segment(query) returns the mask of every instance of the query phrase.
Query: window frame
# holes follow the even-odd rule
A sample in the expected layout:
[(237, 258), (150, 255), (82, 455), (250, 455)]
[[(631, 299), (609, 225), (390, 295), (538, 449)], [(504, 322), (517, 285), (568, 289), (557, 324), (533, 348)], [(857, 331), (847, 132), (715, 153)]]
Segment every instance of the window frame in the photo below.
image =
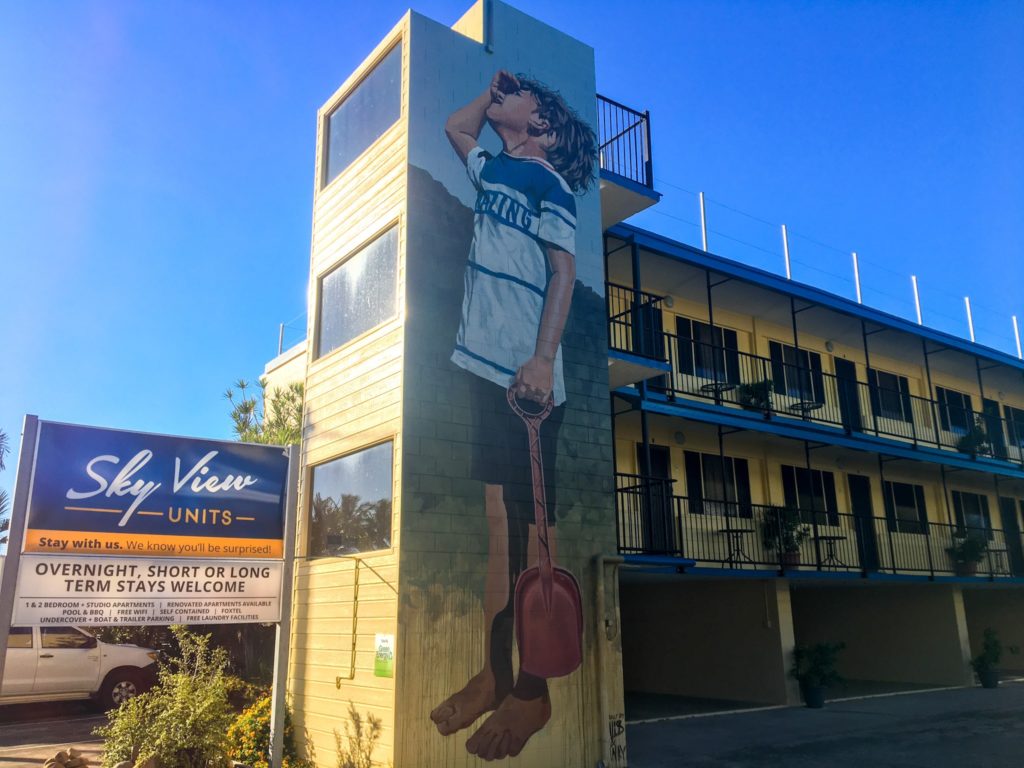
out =
[[(781, 395), (802, 401), (825, 403), (824, 376), (821, 353), (811, 350), (797, 347), (784, 342), (769, 340), (769, 355), (774, 391)], [(787, 361), (787, 353), (793, 361)]]
[[(973, 531), (983, 531), (988, 540), (994, 539), (991, 510), (991, 506), (987, 495), (980, 493), (956, 489), (950, 491), (954, 514), (954, 518), (958, 531), (965, 533)], [(967, 501), (977, 504), (977, 517), (982, 525), (970, 525), (968, 519)], [(972, 510), (971, 515), (975, 514)]]
[[(394, 502), (396, 496), (395, 489), (396, 474), (395, 470), (397, 435), (391, 434), (379, 440), (345, 452), (306, 467), (305, 478), (305, 487), (309, 489), (308, 496), (303, 505), (303, 521), (305, 528), (302, 538), (302, 550), (305, 557), (310, 560), (320, 560), (334, 558), (375, 555), (394, 552), (395, 515)], [(391, 475), (390, 492), (391, 511), (389, 525), (389, 546), (377, 549), (361, 551), (347, 555), (313, 553), (311, 547), (311, 539), (313, 532), (313, 504), (316, 497), (314, 483), (316, 469), (346, 458), (387, 444), (391, 444), (391, 454), (390, 471)]]
[[(940, 428), (944, 431), (960, 435), (968, 434), (974, 424), (973, 397), (969, 394), (943, 386), (935, 385), (935, 399), (938, 407), (940, 423)], [(963, 426), (954, 423), (953, 413), (966, 414), (966, 422)], [(959, 399), (959, 404), (951, 402), (952, 399)]]
[[(838, 504), (838, 490), (835, 479), (835, 472), (784, 464), (780, 466), (786, 507), (797, 511), (802, 522), (809, 525), (826, 525), (839, 527), (840, 523)], [(801, 477), (805, 477), (812, 502), (812, 508), (800, 505), (801, 487)], [(816, 502), (819, 497), (823, 501), (820, 509)]]
[(1007, 444), (1020, 449), (1024, 449), (1024, 408), (1003, 404), (1003, 411), (1005, 422), (1007, 429)]
[[(749, 519), (753, 517), (749, 462), (746, 458), (727, 455), (723, 456), (692, 450), (685, 450), (684, 455), (684, 473), (686, 480), (686, 494), (690, 511), (695, 514), (713, 514), (726, 517), (745, 518)], [(705, 493), (710, 473), (716, 470), (716, 464), (720, 469), (720, 478), (724, 499), (711, 498)]]
[[(677, 355), (680, 373), (704, 379), (740, 385), (740, 371), (738, 341), (738, 334), (736, 330), (682, 316), (676, 316)], [(701, 341), (698, 337), (701, 333), (710, 334), (713, 343)], [(698, 359), (706, 356), (712, 357), (710, 367), (704, 359), (698, 364)]]
[[(317, 364), (342, 350), (347, 349), (386, 325), (395, 321), (400, 317), (402, 303), (400, 299), (400, 284), (402, 237), (402, 218), (395, 218), (379, 229), (322, 272), (316, 279), (315, 305), (315, 322), (313, 332), (313, 364)], [(384, 237), (394, 229), (396, 238), (395, 263), (394, 304), (391, 314), (376, 324), (326, 352), (322, 351), (321, 335), (323, 327), (323, 288), (325, 279)]]
[[(918, 535), (929, 535), (929, 526), (927, 504), (923, 485), (901, 481), (884, 480), (883, 485), (883, 496), (888, 528), (891, 532)], [(896, 486), (904, 487), (909, 489), (915, 501), (916, 520), (912, 520), (898, 516), (899, 508), (896, 503)]]
[[(405, 80), (407, 47), (404, 35), (400, 35), (388, 42), (380, 53), (365, 70), (356, 82), (345, 88), (344, 92), (331, 99), (329, 106), (324, 108), (320, 122), (320, 132), (321, 136), (319, 149), (320, 167), (318, 194), (324, 191), (340, 178), (387, 133), (402, 120), (406, 108), (405, 99), (406, 84)], [(399, 116), (376, 136), (332, 178), (328, 178), (330, 162), (330, 119), (357, 91), (395, 49), (400, 46), (402, 50), (399, 65)]]
[[(869, 367), (868, 372), (870, 397), (872, 410), (878, 417), (913, 424), (913, 410), (908, 377), (903, 375)], [(895, 395), (899, 404), (899, 411), (886, 407), (886, 395)], [(881, 377), (891, 377), (896, 387), (887, 386), (882, 383)]]

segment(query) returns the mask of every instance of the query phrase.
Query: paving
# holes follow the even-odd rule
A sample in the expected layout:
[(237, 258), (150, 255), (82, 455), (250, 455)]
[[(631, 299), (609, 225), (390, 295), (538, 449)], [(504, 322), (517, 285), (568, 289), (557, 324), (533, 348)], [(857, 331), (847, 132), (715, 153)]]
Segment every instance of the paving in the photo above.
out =
[(41, 766), (58, 751), (73, 746), (80, 750), (92, 766), (100, 765), (103, 743), (91, 734), (94, 728), (107, 722), (106, 716), (97, 714), (92, 704), (77, 702), (55, 702), (43, 704), (0, 706), (0, 768), (19, 768), (23, 766)]
[(831, 702), (822, 711), (795, 707), (628, 724), (627, 731), (629, 766), (639, 768), (843, 768), (1023, 768), (1024, 759), (1024, 683), (1005, 683), (995, 690), (975, 688), (922, 692)]

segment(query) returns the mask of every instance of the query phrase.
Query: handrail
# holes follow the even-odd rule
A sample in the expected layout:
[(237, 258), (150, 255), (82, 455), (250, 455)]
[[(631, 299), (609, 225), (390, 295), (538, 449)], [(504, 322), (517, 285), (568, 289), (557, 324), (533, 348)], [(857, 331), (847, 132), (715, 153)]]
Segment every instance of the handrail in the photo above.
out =
[[(661, 554), (735, 568), (771, 568), (783, 572), (796, 568), (856, 574), (879, 572), (899, 574), (981, 576), (990, 579), (1024, 575), (1024, 537), (997, 527), (898, 519), (894, 516), (875, 516), (835, 510), (790, 508), (780, 506), (699, 498), (672, 494), (672, 480), (616, 473), (616, 502), (619, 551), (624, 554)], [(957, 545), (966, 538), (985, 542), (980, 560), (973, 566), (956, 562)]]
[(599, 94), (597, 98), (598, 116), (598, 156), (601, 169), (634, 182), (653, 190), (653, 170), (651, 156), (650, 121), (649, 111), (640, 112)]

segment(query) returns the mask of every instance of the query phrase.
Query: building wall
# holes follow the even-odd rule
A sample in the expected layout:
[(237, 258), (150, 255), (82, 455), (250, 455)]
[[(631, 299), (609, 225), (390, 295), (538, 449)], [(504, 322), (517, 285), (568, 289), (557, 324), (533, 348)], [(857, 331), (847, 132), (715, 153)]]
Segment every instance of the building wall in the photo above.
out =
[(838, 663), (839, 673), (849, 680), (877, 681), (943, 685), (967, 685), (971, 682), (967, 628), (963, 599), (959, 586), (930, 585), (833, 588), (811, 587), (792, 589), (793, 617), (796, 643), (843, 642), (847, 645)]
[(764, 704), (796, 703), (798, 699), (793, 683), (787, 676), (793, 645), (793, 630), (787, 582), (779, 580), (759, 581), (749, 580), (685, 582), (678, 578), (670, 582), (622, 584), (621, 592), (623, 631), (623, 676), (625, 691), (666, 694)]
[(1024, 673), (1024, 594), (1018, 589), (987, 589), (964, 589), (964, 601), (972, 656), (980, 654), (985, 630), (990, 627), (995, 630), (1003, 647), (1003, 653), (999, 666), (1000, 670), (1014, 674)]
[[(408, 17), (397, 25), (319, 111), (311, 251), (308, 342), (304, 362), (306, 368), (301, 480), (289, 692), (295, 711), (296, 733), (305, 735), (307, 752), (321, 767), (337, 764), (336, 739), (344, 746), (354, 723), (352, 715), (380, 720), (381, 731), (374, 758), (383, 765), (392, 760), (395, 740), (395, 679), (374, 675), (375, 634), (397, 634), (398, 590), (398, 558), (402, 513), (402, 417), (405, 269), (405, 208), (408, 108), (404, 86), (401, 118), (331, 183), (321, 189), (323, 153), (327, 115), (400, 38), (407, 36)], [(347, 557), (308, 557), (311, 467), (388, 440), (394, 441), (391, 549)], [(398, 224), (398, 316), (317, 359), (319, 278), (383, 231)], [(408, 52), (404, 51), (403, 74), (408, 72)]]

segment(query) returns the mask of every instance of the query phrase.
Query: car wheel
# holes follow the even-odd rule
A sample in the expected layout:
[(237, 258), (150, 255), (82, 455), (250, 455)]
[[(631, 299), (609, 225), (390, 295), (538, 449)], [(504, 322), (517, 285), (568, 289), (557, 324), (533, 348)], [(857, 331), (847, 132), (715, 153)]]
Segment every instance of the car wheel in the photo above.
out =
[(99, 696), (99, 702), (104, 710), (115, 709), (125, 702), (142, 692), (141, 678), (135, 671), (124, 669), (126, 670), (115, 670), (108, 675), (101, 689)]

